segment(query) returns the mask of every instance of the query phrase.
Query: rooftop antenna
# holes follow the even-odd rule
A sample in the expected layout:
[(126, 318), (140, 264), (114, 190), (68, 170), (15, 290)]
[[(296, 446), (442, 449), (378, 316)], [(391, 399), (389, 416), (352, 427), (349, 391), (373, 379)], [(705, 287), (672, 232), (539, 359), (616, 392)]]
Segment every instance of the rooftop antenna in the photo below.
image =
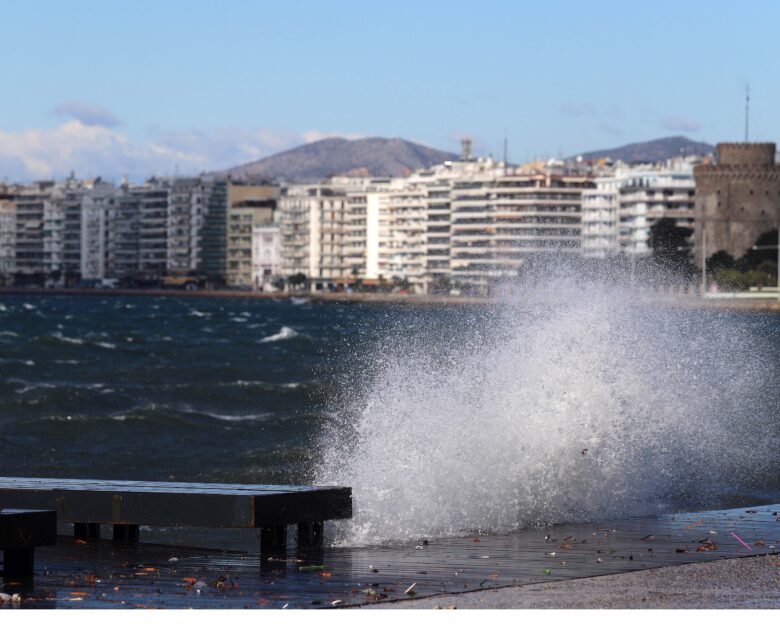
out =
[(463, 137), (460, 142), (461, 144), (461, 161), (466, 162), (471, 161), (471, 149), (472, 143), (471, 139), (467, 137)]
[(508, 142), (506, 134), (506, 128), (505, 128), (503, 144), (503, 166), (505, 175), (507, 170), (508, 164)]
[(747, 143), (749, 139), (749, 112), (750, 96), (749, 83), (747, 83), (746, 88), (745, 114), (745, 142)]

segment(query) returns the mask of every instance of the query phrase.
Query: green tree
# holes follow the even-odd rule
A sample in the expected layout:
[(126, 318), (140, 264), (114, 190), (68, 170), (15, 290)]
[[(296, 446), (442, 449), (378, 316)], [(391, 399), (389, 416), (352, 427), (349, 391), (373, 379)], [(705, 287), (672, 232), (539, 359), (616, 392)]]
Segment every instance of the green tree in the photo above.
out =
[[(763, 233), (757, 239), (755, 243), (739, 260), (739, 268), (745, 271), (756, 270), (762, 263), (767, 262), (772, 264), (776, 267), (777, 258), (778, 232), (777, 228)], [(776, 276), (776, 268), (773, 272)], [(752, 249), (756, 247), (759, 249)]]
[(303, 286), (306, 283), (307, 279), (305, 274), (300, 272), (295, 274), (288, 277), (288, 283), (291, 287), (295, 288)]
[(694, 231), (690, 228), (677, 226), (675, 220), (670, 218), (661, 218), (651, 227), (648, 243), (652, 253), (652, 258), (656, 268), (662, 271), (661, 277), (665, 281), (677, 279), (691, 279), (696, 272), (691, 260), (689, 244), (690, 237)]

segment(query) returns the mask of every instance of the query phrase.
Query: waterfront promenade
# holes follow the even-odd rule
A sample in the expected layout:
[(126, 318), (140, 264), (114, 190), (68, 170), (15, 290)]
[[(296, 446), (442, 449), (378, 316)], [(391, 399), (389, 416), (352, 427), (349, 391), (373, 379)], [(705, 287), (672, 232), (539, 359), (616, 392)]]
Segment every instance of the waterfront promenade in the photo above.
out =
[[(780, 606), (780, 593), (777, 582), (780, 559), (774, 555), (780, 542), (779, 504), (747, 508), (556, 526), (501, 535), (478, 534), (391, 544), (327, 548), (319, 553), (289, 554), (284, 558), (265, 558), (251, 551), (230, 551), (144, 543), (130, 545), (107, 540), (60, 537), (57, 546), (39, 548), (35, 578), (22, 582), (6, 582), (5, 593), (19, 593), (22, 607), (36, 608), (303, 608), (362, 607), (375, 605), (432, 607), (653, 607)], [(742, 600), (736, 599), (742, 587), (746, 590)]]

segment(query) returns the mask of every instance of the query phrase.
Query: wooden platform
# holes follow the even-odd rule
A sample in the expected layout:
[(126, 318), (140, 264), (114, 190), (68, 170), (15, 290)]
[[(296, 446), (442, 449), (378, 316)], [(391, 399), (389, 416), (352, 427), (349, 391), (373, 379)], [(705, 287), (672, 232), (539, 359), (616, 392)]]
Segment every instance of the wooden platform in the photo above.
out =
[(101, 524), (113, 525), (115, 540), (138, 541), (138, 526), (176, 526), (261, 529), (262, 540), (261, 549), (280, 551), (285, 549), (287, 525), (297, 524), (299, 544), (314, 548), (322, 546), (323, 521), (350, 518), (352, 513), (351, 488), (341, 487), (289, 486), (234, 484), (23, 478), (1, 477), (0, 482), (0, 507), (7, 506), (56, 510), (59, 523), (73, 523), (76, 537), (99, 537)]
[(56, 512), (48, 510), (13, 509), (0, 509), (0, 548), (4, 553), (3, 576), (7, 579), (12, 577), (33, 575), (34, 567), (34, 548), (56, 544)]

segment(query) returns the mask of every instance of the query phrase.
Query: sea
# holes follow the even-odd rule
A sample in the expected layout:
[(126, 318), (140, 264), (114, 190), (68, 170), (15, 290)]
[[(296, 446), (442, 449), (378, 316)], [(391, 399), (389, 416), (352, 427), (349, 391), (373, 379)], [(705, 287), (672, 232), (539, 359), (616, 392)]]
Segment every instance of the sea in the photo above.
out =
[(533, 525), (780, 500), (780, 314), (647, 305), (605, 286), (588, 290), (557, 286), (554, 291), (515, 295), (496, 305), (419, 305), (316, 302), (304, 297), (281, 300), (207, 297), (0, 295), (0, 475), (18, 476), (253, 483), (336, 483), (353, 487), (356, 514), (332, 539), (355, 545), (477, 531), (503, 533)]

